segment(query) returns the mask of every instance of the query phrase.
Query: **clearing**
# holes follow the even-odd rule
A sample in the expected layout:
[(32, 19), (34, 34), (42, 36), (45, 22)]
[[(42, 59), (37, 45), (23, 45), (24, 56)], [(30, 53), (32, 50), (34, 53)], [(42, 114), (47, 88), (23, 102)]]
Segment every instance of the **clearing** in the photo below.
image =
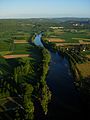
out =
[(6, 55), (2, 56), (6, 59), (17, 58), (27, 57), (30, 57), (30, 54), (21, 54), (17, 55)]

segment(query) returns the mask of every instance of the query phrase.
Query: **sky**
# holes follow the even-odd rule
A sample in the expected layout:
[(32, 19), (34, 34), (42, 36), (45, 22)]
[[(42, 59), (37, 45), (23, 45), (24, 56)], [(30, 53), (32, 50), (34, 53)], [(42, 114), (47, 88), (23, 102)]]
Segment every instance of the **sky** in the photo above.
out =
[(0, 18), (52, 18), (59, 17), (57, 18), (62, 17), (89, 17), (90, 19), (90, 0), (0, 0)]

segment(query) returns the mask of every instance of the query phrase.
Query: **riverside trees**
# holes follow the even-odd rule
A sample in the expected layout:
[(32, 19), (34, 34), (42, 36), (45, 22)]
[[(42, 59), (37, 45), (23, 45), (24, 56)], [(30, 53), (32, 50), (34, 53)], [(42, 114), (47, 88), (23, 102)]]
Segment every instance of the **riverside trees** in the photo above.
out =
[[(39, 104), (42, 106), (42, 110), (44, 111), (44, 114), (46, 114), (48, 110), (48, 102), (49, 102), (51, 96), (51, 94), (48, 87), (46, 83), (46, 76), (48, 71), (48, 65), (50, 61), (50, 54), (49, 54), (48, 50), (45, 49), (45, 48), (42, 49), (42, 48), (39, 48), (39, 47), (34, 46), (36, 50), (40, 52), (40, 54), (39, 55), (41, 55), (41, 57), (40, 57), (41, 59), (39, 60), (39, 63), (38, 60), (36, 58), (34, 58), (35, 61), (32, 61), (32, 59), (27, 57), (28, 58), (10, 59), (10, 60), (6, 60), (6, 62), (4, 61), (5, 62), (5, 70), (2, 68), (0, 72), (1, 73), (3, 78), (0, 78), (0, 79), (2, 79), (2, 83), (5, 83), (5, 86), (3, 86), (4, 84), (2, 84), (2, 88), (0, 88), (0, 89), (4, 89), (4, 87), (5, 87), (5, 90), (9, 92), (7, 93), (4, 90), (3, 93), (2, 93), (2, 90), (1, 90), (1, 94), (4, 94), (4, 96), (7, 98), (9, 96), (15, 101), (16, 106), (18, 106), (19, 108), (18, 110), (17, 107), (15, 108), (16, 110), (13, 112), (15, 114), (13, 115), (13, 119), (19, 120), (20, 119), (24, 118), (25, 120), (33, 120), (35, 116), (34, 116), (35, 113), (34, 112), (36, 111), (36, 103), (35, 102), (37, 102), (36, 99), (39, 101)], [(37, 70), (38, 72), (36, 72), (36, 65), (37, 65)], [(12, 109), (11, 106), (9, 106), (12, 112)], [(38, 107), (38, 109), (41, 109)], [(3, 112), (5, 112), (4, 110)]]

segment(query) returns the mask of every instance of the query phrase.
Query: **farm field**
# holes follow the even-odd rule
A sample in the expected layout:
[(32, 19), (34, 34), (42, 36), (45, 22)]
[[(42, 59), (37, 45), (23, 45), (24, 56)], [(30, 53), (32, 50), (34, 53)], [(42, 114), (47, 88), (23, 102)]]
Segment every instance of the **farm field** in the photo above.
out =
[(90, 66), (90, 62), (85, 62), (87, 63), (77, 64), (77, 68), (78, 68), (80, 72), (83, 77), (83, 78), (87, 78), (90, 77), (90, 68), (89, 70)]
[(26, 57), (30, 57), (30, 55), (28, 54), (22, 54), (14, 55), (16, 54), (12, 55), (5, 55), (2, 57), (6, 59), (19, 58)]
[[(12, 53), (12, 55), (16, 54), (14, 55), (19, 54), (29, 54), (29, 50), (28, 52), (29, 47), (29, 43), (28, 42), (30, 35), (28, 32), (26, 33), (22, 30), (21, 32), (15, 31), (15, 30), (11, 31), (14, 26), (14, 30), (16, 27), (16, 31), (18, 29), (19, 29), (17, 25), (15, 28), (14, 23), (17, 23), (17, 21), (13, 21), (12, 27), (11, 24), (5, 25), (7, 26), (5, 27), (2, 23), (2, 29), (3, 27), (2, 31), (1, 33), (0, 31), (0, 37), (1, 35), (0, 40), (0, 55), (3, 56), (8, 55), (6, 54), (11, 55)], [(4, 29), (3, 31), (4, 27), (7, 28), (8, 25), (9, 25), (9, 30), (7, 29), (5, 29), (5, 32)]]
[[(10, 55), (13, 54), (11, 55), (18, 54), (29, 54), (30, 53), (29, 48), (30, 46), (28, 42), (24, 40), (24, 41), (19, 42), (18, 40), (16, 43), (13, 43), (11, 48), (10, 51), (5, 51), (5, 50), (0, 52), (0, 55), (4, 56), (2, 55), (8, 55), (6, 54)], [(5, 47), (5, 46), (4, 45), (4, 47)], [(23, 56), (22, 55), (22, 57), (23, 57)]]
[(83, 31), (78, 30), (74, 29), (76, 30), (71, 29), (67, 31), (68, 30), (62, 29), (62, 31), (59, 31), (58, 29), (56, 30), (49, 31), (49, 33), (47, 33), (47, 34), (49, 38), (53, 38), (64, 39), (67, 44), (67, 42), (74, 43), (79, 43), (79, 40), (90, 40), (90, 33), (89, 35), (87, 30)]
[(26, 40), (14, 40), (14, 44), (19, 44), (24, 43), (28, 43), (28, 41)]
[(16, 42), (16, 43), (20, 41), (17, 41), (15, 40), (21, 40), (21, 41), (24, 40), (24, 41), (20, 43), (23, 43), (24, 45), (22, 46), (23, 48), (24, 46), (23, 50), (24, 48), (25, 50), (24, 44), (25, 46), (26, 46), (24, 43), (28, 44), (27, 43), (29, 42), (27, 42), (29, 39), (32, 33), (32, 30), (33, 24), (28, 25), (30, 26), (26, 25), (29, 24), (24, 20), (0, 20), (0, 29), (1, 27), (0, 31), (0, 55), (2, 55), (1, 53), (3, 53), (3, 51), (7, 53), (7, 51), (8, 51), (12, 52), (11, 53), (15, 51), (13, 51), (14, 47), (18, 47), (14, 45), (14, 42)]
[(60, 42), (61, 43), (66, 41), (64, 39), (56, 38), (48, 38), (48, 41), (51, 42), (55, 42), (56, 43)]
[(88, 56), (87, 54), (86, 57), (90, 59), (90, 52)]

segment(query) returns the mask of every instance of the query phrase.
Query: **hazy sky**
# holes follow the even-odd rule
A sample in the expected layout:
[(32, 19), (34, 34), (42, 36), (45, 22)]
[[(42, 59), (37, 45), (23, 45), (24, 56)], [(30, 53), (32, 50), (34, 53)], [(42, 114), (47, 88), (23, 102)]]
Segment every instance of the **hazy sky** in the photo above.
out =
[(21, 18), (42, 17), (51, 17), (49, 18), (54, 17), (90, 17), (90, 0), (0, 0), (0, 18)]

